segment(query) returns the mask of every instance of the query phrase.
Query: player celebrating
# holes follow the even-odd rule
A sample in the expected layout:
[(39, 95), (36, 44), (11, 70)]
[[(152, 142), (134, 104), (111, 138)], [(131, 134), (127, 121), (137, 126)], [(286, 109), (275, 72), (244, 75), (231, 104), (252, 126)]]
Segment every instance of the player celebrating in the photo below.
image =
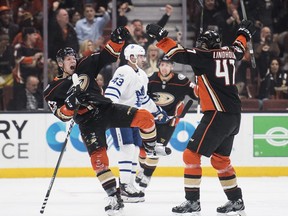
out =
[(171, 39), (167, 38), (168, 32), (156, 24), (147, 25), (147, 33), (155, 37), (158, 41), (157, 46), (163, 50), (170, 58), (179, 63), (191, 65), (198, 79), (200, 103), (204, 114), (199, 125), (196, 129), (183, 153), (183, 160), (186, 165), (184, 170), (185, 192), (186, 201), (180, 205), (173, 208), (172, 212), (179, 214), (191, 213), (193, 215), (197, 215), (201, 211), (200, 202), (200, 184), (202, 175), (201, 162), (201, 156), (210, 157), (212, 166), (217, 170), (219, 179), (225, 193), (229, 201), (224, 205), (217, 208), (217, 213), (224, 213), (237, 212), (241, 211), (245, 208), (240, 187), (238, 187), (235, 171), (230, 161), (230, 156), (233, 144), (234, 137), (239, 131), (241, 116), (241, 103), (235, 83), (235, 65), (237, 60), (241, 60), (244, 55), (246, 44), (255, 32), (255, 29), (251, 21), (241, 21), (240, 27), (237, 32), (237, 38), (231, 47), (221, 47), (221, 40), (218, 33), (209, 30), (200, 35), (196, 43), (196, 48), (190, 49), (184, 48)]
[[(124, 55), (127, 63), (116, 70), (105, 92), (105, 96), (109, 98), (116, 103), (124, 104), (138, 108), (144, 108), (150, 111), (156, 119), (156, 121), (165, 122), (167, 119), (167, 113), (160, 108), (162, 107), (157, 107), (153, 100), (147, 95), (148, 79), (147, 74), (139, 67), (142, 67), (145, 61), (145, 52), (144, 48), (136, 44), (129, 44), (124, 50)], [(137, 161), (139, 146), (142, 146), (142, 142), (138, 128), (123, 127), (121, 128), (111, 128), (110, 130), (114, 142), (120, 150), (119, 155), (119, 160), (118, 162), (120, 174), (120, 183), (121, 195), (125, 203), (126, 202), (140, 202), (144, 201), (144, 193), (136, 189), (134, 185)], [(163, 145), (157, 145), (155, 149), (156, 153), (163, 155), (170, 154), (171, 150), (167, 147), (163, 147)], [(150, 155), (154, 157), (156, 155)]]
[[(150, 153), (154, 153), (154, 148), (156, 144), (156, 130), (153, 115), (147, 111), (138, 109), (128, 106), (113, 103), (110, 99), (106, 98), (101, 94), (101, 90), (94, 79), (104, 66), (117, 60), (125, 40), (129, 35), (128, 30), (123, 27), (119, 27), (112, 32), (111, 39), (100, 53), (96, 53), (84, 58), (77, 62), (75, 51), (71, 48), (60, 49), (57, 54), (57, 62), (59, 67), (63, 74), (53, 80), (46, 88), (44, 92), (44, 97), (54, 115), (63, 121), (67, 121), (73, 118), (79, 127), (83, 141), (87, 148), (90, 158), (92, 166), (95, 171), (97, 176), (108, 196), (108, 205), (104, 208), (108, 215), (120, 215), (124, 206), (123, 201), (120, 196), (120, 191), (116, 187), (116, 180), (113, 174), (109, 168), (109, 161), (106, 150), (107, 146), (105, 132), (109, 127), (139, 127), (141, 136), (143, 140), (143, 145), (147, 145)], [(78, 74), (81, 92), (73, 91), (73, 87), (71, 78), (74, 73)]]
[[(159, 71), (152, 74), (149, 78), (148, 90), (148, 94), (153, 98), (154, 102), (164, 110), (165, 110), (168, 115), (170, 120), (165, 123), (159, 124), (158, 125), (156, 121), (157, 135), (157, 142), (162, 144), (166, 147), (180, 119), (178, 118), (173, 118), (174, 116), (178, 116), (182, 113), (184, 106), (184, 99), (186, 95), (196, 100), (196, 97), (193, 90), (194, 90), (195, 84), (190, 81), (187, 77), (182, 74), (178, 74), (173, 71), (173, 61), (169, 59), (164, 55), (158, 60)], [(142, 189), (143, 192), (147, 187), (159, 161), (159, 157), (146, 157), (145, 150), (141, 149), (139, 157), (140, 167), (139, 171), (136, 177), (136, 181)]]

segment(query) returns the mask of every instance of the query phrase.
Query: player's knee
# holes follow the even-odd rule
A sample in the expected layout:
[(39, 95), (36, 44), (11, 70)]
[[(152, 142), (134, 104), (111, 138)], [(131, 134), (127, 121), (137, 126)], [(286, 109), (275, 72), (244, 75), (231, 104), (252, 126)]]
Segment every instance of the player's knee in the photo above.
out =
[(155, 127), (155, 125), (154, 118), (152, 114), (146, 110), (142, 109), (140, 109), (136, 111), (135, 115), (131, 124), (131, 127), (138, 127), (143, 130), (146, 130)]
[(217, 154), (213, 154), (211, 157), (210, 162), (211, 160), (211, 165), (217, 170), (223, 170), (227, 169), (230, 165), (230, 160), (229, 156), (224, 156)]
[(201, 160), (201, 155), (192, 151), (188, 149), (185, 149), (183, 153), (183, 160), (187, 167), (188, 166), (200, 166)]
[(107, 170), (109, 166), (109, 160), (107, 154), (106, 148), (104, 147), (102, 147), (93, 152), (90, 157), (91, 163), (93, 168), (97, 174), (102, 171)]

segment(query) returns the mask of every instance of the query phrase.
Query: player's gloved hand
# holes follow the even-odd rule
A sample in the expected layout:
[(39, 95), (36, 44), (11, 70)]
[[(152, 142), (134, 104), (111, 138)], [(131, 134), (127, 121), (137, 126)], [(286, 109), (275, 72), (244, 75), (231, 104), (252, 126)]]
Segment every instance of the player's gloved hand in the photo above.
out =
[(69, 95), (65, 100), (65, 104), (67, 108), (67, 109), (71, 110), (75, 110), (79, 105), (84, 105), (84, 106), (88, 105), (88, 101), (87, 99), (88, 93), (86, 93), (81, 91), (78, 93), (79, 92), (75, 92)]
[(166, 123), (169, 119), (169, 117), (166, 112), (167, 111), (163, 110), (160, 106), (157, 106), (157, 109), (159, 109), (155, 112), (151, 114), (154, 116), (154, 119), (157, 124), (162, 124)]
[(148, 24), (146, 28), (146, 31), (149, 36), (153, 38), (156, 38), (157, 41), (159, 41), (166, 37), (167, 37), (168, 33), (169, 32), (160, 26), (156, 24)]
[(242, 20), (239, 26), (239, 28), (237, 32), (237, 36), (240, 35), (241, 35), (245, 36), (246, 40), (249, 41), (255, 33), (256, 30), (254, 24), (253, 25), (252, 21), (248, 20)]
[(126, 40), (130, 38), (131, 37), (130, 33), (127, 28), (126, 28), (122, 26), (121, 26), (117, 28), (111, 33), (111, 34), (110, 38), (113, 42), (121, 44), (122, 43)]

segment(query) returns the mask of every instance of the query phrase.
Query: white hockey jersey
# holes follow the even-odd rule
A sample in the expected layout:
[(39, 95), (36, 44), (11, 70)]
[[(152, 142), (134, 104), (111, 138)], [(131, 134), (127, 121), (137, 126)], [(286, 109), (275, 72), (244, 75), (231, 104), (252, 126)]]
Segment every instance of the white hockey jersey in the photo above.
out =
[(128, 65), (124, 65), (117, 68), (105, 91), (105, 96), (111, 99), (115, 103), (124, 104), (126, 105), (145, 109), (152, 113), (158, 110), (155, 103), (153, 101), (147, 94), (148, 84), (149, 80), (146, 73), (142, 69), (138, 68), (138, 72)]

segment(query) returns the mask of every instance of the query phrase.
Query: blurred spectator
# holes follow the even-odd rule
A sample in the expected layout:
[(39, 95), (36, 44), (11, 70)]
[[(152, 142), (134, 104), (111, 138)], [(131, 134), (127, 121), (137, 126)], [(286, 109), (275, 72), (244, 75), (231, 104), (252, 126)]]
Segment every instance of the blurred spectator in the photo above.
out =
[[(27, 27), (34, 27), (34, 19), (31, 13), (27, 12), (24, 12), (19, 19), (19, 27), (20, 31), (15, 37), (12, 43), (12, 46), (14, 46), (19, 43), (22, 43), (23, 41), (22, 30)], [(35, 46), (35, 47), (39, 49), (43, 49), (43, 40), (41, 35), (37, 31), (37, 40)]]
[(92, 4), (86, 4), (84, 7), (84, 18), (81, 19), (77, 21), (76, 26), (76, 31), (79, 44), (83, 42), (83, 41), (87, 39), (92, 40), (94, 44), (98, 38), (103, 35), (103, 30), (106, 25), (110, 20), (110, 16), (108, 12), (106, 11), (104, 7), (100, 7), (100, 11), (104, 14), (102, 17), (95, 17), (96, 13), (94, 8)]
[(79, 55), (80, 59), (82, 57), (88, 56), (95, 52), (94, 44), (93, 44), (92, 40), (87, 39), (83, 41), (80, 45), (79, 51)]
[(3, 98), (4, 98), (3, 92), (3, 88), (7, 86), (11, 86), (13, 85), (13, 81), (12, 70), (14, 66), (14, 62), (13, 49), (11, 45), (9, 43), (9, 38), (8, 34), (2, 33), (0, 33), (0, 110), (3, 110), (4, 106), (4, 102)]
[(284, 73), (280, 70), (281, 62), (279, 58), (272, 58), (270, 62), (269, 63), (269, 67), (263, 79), (260, 80), (260, 85), (258, 98), (261, 99), (274, 99), (276, 98), (276, 94), (275, 87), (279, 87), (283, 85), (283, 83)]
[(56, 61), (49, 59), (48, 60), (48, 83), (52, 81), (58, 74), (58, 66)]
[(257, 64), (260, 77), (262, 80), (266, 75), (267, 70), (269, 67), (269, 63), (273, 57), (279, 57), (280, 51), (278, 44), (274, 39), (270, 28), (268, 27), (264, 27), (261, 29), (260, 38), (260, 43), (256, 44), (255, 45), (255, 54), (256, 62)]
[(75, 29), (76, 29), (76, 25), (77, 21), (81, 19), (82, 17), (80, 12), (74, 9), (73, 9), (68, 12), (69, 16), (69, 20), (71, 24), (74, 28)]
[(5, 33), (9, 35), (9, 43), (13, 43), (12, 42), (14, 38), (18, 32), (18, 25), (13, 22), (12, 19), (11, 9), (9, 7), (5, 6), (0, 6), (0, 33)]
[(25, 85), (18, 85), (14, 90), (13, 98), (9, 106), (9, 110), (17, 110), (22, 111), (26, 110), (27, 111), (38, 110), (42, 108), (43, 108), (43, 97), (42, 90), (39, 90), (39, 81), (38, 77), (31, 75), (29, 76), (28, 76), (24, 84)]
[(128, 19), (126, 15), (127, 11), (129, 10), (129, 6), (128, 1), (122, 0), (124, 1), (118, 1), (117, 8), (117, 27), (122, 26), (126, 26), (128, 23)]
[[(42, 81), (43, 69), (43, 50), (41, 49), (36, 48), (36, 44), (38, 36), (37, 31), (34, 27), (28, 27), (23, 29), (22, 33), (23, 37), (23, 41), (21, 44), (17, 44), (15, 47), (15, 58), (17, 63), (15, 69), (13, 70), (14, 80), (17, 83), (24, 83), (26, 79), (29, 75), (33, 75), (38, 77), (40, 81), (41, 79)], [(15, 82), (14, 85), (15, 87)]]
[(240, 17), (237, 10), (237, 5), (232, 2), (231, 3), (227, 3), (227, 7), (224, 10), (220, 11), (219, 15), (215, 16), (217, 17), (216, 22), (217, 20), (217, 24), (220, 29), (219, 33), (222, 35), (222, 44), (223, 46), (227, 46), (233, 43), (234, 42), (236, 33), (238, 29), (238, 26), (240, 23), (241, 22)]
[(48, 37), (48, 57), (56, 61), (55, 57), (58, 50), (62, 48), (69, 47), (73, 48), (76, 52), (79, 52), (79, 45), (76, 32), (73, 27), (69, 22), (69, 18), (67, 10), (60, 8), (50, 14), (49, 24), (48, 29), (49, 32)]
[(143, 70), (147, 73), (148, 76), (157, 71), (158, 71), (158, 63), (160, 56), (162, 52), (160, 49), (153, 44), (150, 44), (147, 50), (147, 57), (146, 62), (148, 63), (144, 66)]
[(96, 78), (96, 81), (101, 90), (102, 94), (104, 94), (104, 91), (106, 87), (105, 84), (104, 77), (102, 73), (99, 73)]

